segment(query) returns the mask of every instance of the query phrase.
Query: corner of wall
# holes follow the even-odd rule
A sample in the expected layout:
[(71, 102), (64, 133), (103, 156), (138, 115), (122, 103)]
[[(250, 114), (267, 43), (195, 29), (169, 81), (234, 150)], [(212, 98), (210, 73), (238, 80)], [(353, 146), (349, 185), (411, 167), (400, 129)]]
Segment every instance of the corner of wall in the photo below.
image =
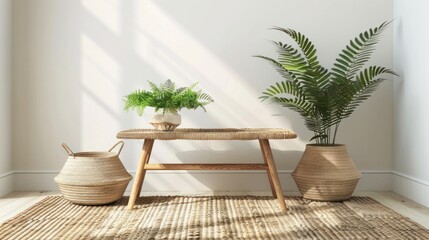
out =
[(425, 1), (417, 1), (393, 0), (393, 8), (395, 23), (393, 44), (394, 48), (394, 70), (401, 75), (395, 79), (394, 93), (394, 135), (393, 172), (392, 181), (393, 191), (421, 204), (429, 208), (429, 178), (427, 174), (427, 170), (429, 166), (427, 159), (427, 146), (428, 142), (427, 138), (428, 130), (426, 126), (429, 119), (429, 114), (424, 110), (429, 102), (427, 96), (427, 62), (421, 60), (426, 58), (425, 54), (429, 49), (427, 46), (427, 39), (429, 39), (429, 32), (427, 29), (418, 27), (424, 22), (428, 22), (429, 18), (426, 13), (425, 9), (429, 8), (429, 2)]
[(393, 172), (392, 179), (393, 191), (414, 201), (427, 207), (429, 207), (429, 183), (423, 181), (411, 176), (401, 173), (397, 172)]
[(11, 92), (12, 80), (12, 0), (0, 1), (0, 128), (2, 133), (0, 136), (1, 140), (0, 151), (0, 196), (3, 196), (13, 191), (13, 190), (12, 153), (11, 145), (12, 137), (12, 96)]
[(11, 172), (0, 174), (0, 197), (4, 196), (14, 191), (14, 175), (12, 171)]

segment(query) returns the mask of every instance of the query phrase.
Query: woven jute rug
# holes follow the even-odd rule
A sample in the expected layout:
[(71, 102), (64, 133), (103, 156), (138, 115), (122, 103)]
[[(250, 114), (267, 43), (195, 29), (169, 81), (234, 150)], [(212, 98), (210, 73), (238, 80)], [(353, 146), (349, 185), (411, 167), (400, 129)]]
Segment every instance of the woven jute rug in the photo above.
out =
[(0, 239), (429, 239), (429, 230), (419, 225), (387, 208), (370, 198), (364, 197), (354, 197), (344, 202), (311, 202), (304, 200), (300, 197), (287, 197), (289, 212), (285, 214), (281, 213), (276, 200), (271, 197), (239, 196), (208, 196), (200, 197), (166, 196), (142, 197), (136, 202), (136, 208), (130, 211), (126, 210), (126, 206), (128, 198), (124, 198), (112, 205), (102, 206), (81, 206), (72, 204), (59, 196), (50, 196), (18, 215), (0, 225)]

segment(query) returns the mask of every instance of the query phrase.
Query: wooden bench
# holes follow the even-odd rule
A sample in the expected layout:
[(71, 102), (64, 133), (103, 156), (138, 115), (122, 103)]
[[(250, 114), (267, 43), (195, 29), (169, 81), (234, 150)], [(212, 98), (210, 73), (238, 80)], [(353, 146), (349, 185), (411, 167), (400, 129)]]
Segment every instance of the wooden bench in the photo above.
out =
[[(117, 134), (117, 138), (122, 139), (144, 139), (141, 155), (131, 193), (128, 204), (128, 209), (133, 209), (136, 200), (139, 196), (144, 179), (145, 174), (147, 170), (263, 170), (267, 172), (273, 196), (278, 199), (279, 205), (282, 211), (286, 212), (287, 208), (278, 176), (277, 171), (268, 139), (289, 139), (296, 138), (296, 134), (286, 129), (258, 128), (248, 128), (238, 129), (234, 128), (214, 129), (201, 129), (179, 128), (173, 131), (160, 131), (152, 129), (134, 129), (122, 131)], [(264, 163), (258, 164), (212, 164), (201, 163), (195, 164), (150, 164), (149, 161), (153, 145), (155, 140), (180, 140), (178, 139), (187, 140), (257, 140), (259, 141)]]

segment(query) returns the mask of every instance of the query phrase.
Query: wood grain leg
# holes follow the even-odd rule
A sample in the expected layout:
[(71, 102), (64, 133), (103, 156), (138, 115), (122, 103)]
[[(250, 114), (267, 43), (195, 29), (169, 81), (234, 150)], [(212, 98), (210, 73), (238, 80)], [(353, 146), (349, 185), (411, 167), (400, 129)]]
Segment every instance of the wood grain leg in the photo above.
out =
[[(277, 198), (277, 196), (274, 186), (272, 179), (270, 175), (270, 171), (271, 170), (267, 169), (267, 174), (271, 189), (273, 197), (276, 198)], [(259, 140), (261, 151), (262, 149), (262, 153), (265, 164), (269, 165), (268, 164), (266, 157), (266, 154), (265, 156), (262, 144), (262, 140)]]
[(150, 140), (150, 143), (147, 144), (151, 145), (146, 147), (149, 149), (145, 150), (145, 145), (144, 143), (142, 150), (141, 158), (143, 158), (143, 154), (146, 153), (146, 155), (144, 159), (144, 165), (141, 167), (143, 168), (142, 173), (141, 181), (139, 182), (138, 182), (137, 199), (140, 195), (141, 191), (144, 180), (145, 174), (147, 170), (146, 171), (145, 167), (148, 163), (151, 155), (152, 147), (153, 149), (154, 140), (152, 139), (146, 139), (145, 142), (149, 140)]
[(149, 161), (154, 141), (153, 139), (145, 139), (142, 149), (141, 155), (138, 166), (135, 178), (130, 196), (127, 209), (130, 210), (134, 207), (136, 199), (139, 197), (145, 175), (146, 169), (145, 171), (144, 167)]
[(260, 142), (262, 153), (263, 154), (268, 166), (269, 176), (270, 177), (275, 190), (278, 201), (282, 212), (286, 213), (287, 211), (287, 207), (284, 198), (281, 186), (277, 172), (271, 149), (269, 143), (268, 139), (259, 139)]

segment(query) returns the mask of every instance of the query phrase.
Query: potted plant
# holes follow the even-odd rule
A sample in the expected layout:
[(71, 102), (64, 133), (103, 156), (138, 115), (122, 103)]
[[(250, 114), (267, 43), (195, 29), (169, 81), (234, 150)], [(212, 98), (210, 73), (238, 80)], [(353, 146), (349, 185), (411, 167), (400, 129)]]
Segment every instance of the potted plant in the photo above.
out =
[(348, 154), (346, 145), (336, 143), (336, 138), (341, 121), (351, 115), (359, 104), (368, 98), (385, 79), (386, 74), (396, 74), (386, 67), (374, 66), (365, 67), (373, 52), (381, 34), (391, 22), (384, 22), (379, 26), (360, 33), (356, 38), (352, 39), (340, 53), (333, 66), (330, 70), (321, 66), (318, 60), (316, 49), (312, 42), (301, 33), (294, 30), (275, 27), (274, 29), (283, 32), (295, 42), (298, 48), (286, 43), (274, 42), (278, 53), (277, 59), (259, 55), (254, 57), (261, 58), (271, 63), (284, 79), (268, 87), (261, 97), (262, 101), (269, 100), (299, 113), (304, 120), (307, 128), (315, 134), (309, 141), (315, 140), (315, 144), (308, 144), (299, 163), (293, 172), (292, 175), (302, 195), (308, 199), (326, 201), (338, 201), (348, 199), (352, 194), (361, 175), (356, 169)]
[(157, 130), (172, 131), (181, 123), (181, 116), (177, 113), (183, 108), (192, 109), (196, 109), (200, 107), (206, 112), (205, 105), (206, 105), (214, 101), (208, 94), (204, 93), (200, 90), (197, 91), (193, 90), (198, 83), (195, 83), (188, 87), (176, 88), (175, 83), (168, 79), (166, 82), (162, 83), (158, 86), (154, 83), (149, 81), (150, 90), (136, 90), (125, 97), (125, 110), (133, 109), (136, 110), (139, 115), (142, 116), (146, 107), (151, 107), (155, 108), (155, 113), (150, 122)]

